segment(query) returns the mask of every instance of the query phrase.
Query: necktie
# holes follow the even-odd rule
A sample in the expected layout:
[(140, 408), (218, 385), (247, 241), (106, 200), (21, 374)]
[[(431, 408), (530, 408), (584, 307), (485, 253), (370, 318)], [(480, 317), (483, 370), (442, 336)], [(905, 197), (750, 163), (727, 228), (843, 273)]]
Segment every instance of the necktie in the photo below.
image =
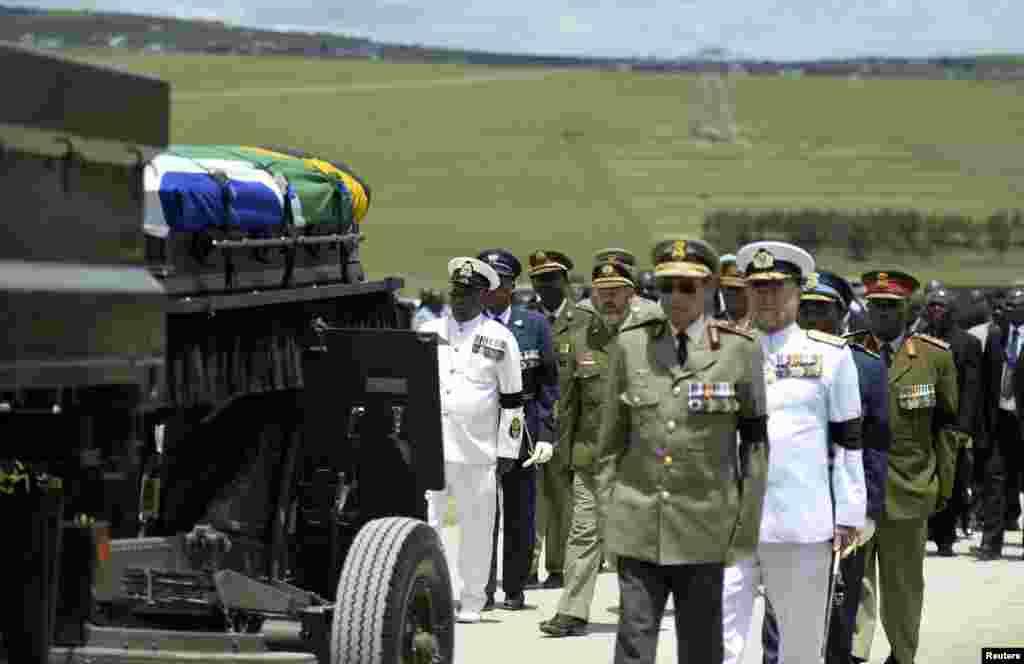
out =
[(677, 353), (678, 360), (681, 367), (685, 365), (688, 355), (687, 344), (688, 338), (685, 332), (680, 332), (676, 337), (678, 342)]
[(881, 357), (885, 362), (887, 367), (892, 368), (892, 348), (888, 342), (883, 342), (881, 346), (880, 353)]
[(1005, 349), (1006, 363), (1001, 388), (1001, 398), (1010, 400), (1013, 396), (1013, 377), (1015, 370), (1015, 366), (1018, 356), (1018, 326), (1014, 325), (1010, 325), (1010, 333), (1008, 342)]

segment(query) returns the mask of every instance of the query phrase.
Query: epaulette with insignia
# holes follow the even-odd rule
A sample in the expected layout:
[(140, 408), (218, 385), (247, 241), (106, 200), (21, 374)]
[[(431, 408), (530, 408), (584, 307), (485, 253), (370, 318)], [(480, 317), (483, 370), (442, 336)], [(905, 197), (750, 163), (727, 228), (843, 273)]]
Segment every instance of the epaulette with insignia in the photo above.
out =
[(667, 323), (667, 319), (663, 317), (656, 317), (656, 316), (637, 321), (628, 321), (619, 331), (620, 334), (627, 331), (632, 330), (639, 329), (647, 327), (651, 327), (659, 323)]
[(881, 360), (881, 356), (879, 354), (872, 351), (868, 349), (862, 344), (855, 342), (849, 342), (850, 347), (871, 357), (876, 359)]
[(807, 330), (807, 335), (810, 339), (836, 347), (845, 347), (848, 343), (847, 339), (815, 330)]
[(709, 327), (713, 327), (720, 330), (740, 336), (752, 341), (756, 341), (756, 335), (751, 331), (737, 326), (729, 321), (717, 320), (713, 320), (709, 322)]
[(951, 349), (950, 344), (938, 338), (928, 335), (920, 333), (915, 333), (912, 337), (918, 338), (930, 344), (947, 351)]

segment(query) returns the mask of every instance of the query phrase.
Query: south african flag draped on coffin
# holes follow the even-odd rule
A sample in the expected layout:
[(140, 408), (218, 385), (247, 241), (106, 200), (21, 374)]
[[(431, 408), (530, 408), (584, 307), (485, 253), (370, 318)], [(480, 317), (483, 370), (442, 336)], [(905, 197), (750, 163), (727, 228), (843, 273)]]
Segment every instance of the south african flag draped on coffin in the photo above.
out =
[(240, 231), (251, 236), (269, 235), (286, 225), (318, 232), (351, 232), (367, 214), (371, 196), (370, 188), (344, 164), (290, 149), (221, 145), (173, 145), (147, 165), (144, 180), (146, 199), (144, 228), (148, 236), (165, 237), (173, 232), (198, 232), (215, 229)]

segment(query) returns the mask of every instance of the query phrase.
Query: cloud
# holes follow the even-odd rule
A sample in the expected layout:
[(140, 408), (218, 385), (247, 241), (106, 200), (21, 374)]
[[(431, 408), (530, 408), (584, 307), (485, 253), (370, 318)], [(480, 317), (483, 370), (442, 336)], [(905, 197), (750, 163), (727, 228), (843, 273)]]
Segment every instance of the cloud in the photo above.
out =
[(170, 14), (181, 17), (214, 18), (260, 28), (295, 28), (353, 34), (383, 41), (509, 52), (609, 56), (685, 56), (705, 47), (723, 47), (748, 56), (780, 59), (846, 57), (859, 55), (924, 56), (928, 55), (1019, 50), (1019, 26), (1024, 25), (1024, 3), (1013, 0), (748, 0), (742, 3), (725, 3), (720, 0), (519, 0), (514, 4), (503, 0), (363, 0), (338, 6), (312, 0), (293, 0), (286, 4), (269, 0), (180, 0), (171, 6), (157, 0), (21, 0), (27, 5), (41, 7), (82, 7), (141, 13)]

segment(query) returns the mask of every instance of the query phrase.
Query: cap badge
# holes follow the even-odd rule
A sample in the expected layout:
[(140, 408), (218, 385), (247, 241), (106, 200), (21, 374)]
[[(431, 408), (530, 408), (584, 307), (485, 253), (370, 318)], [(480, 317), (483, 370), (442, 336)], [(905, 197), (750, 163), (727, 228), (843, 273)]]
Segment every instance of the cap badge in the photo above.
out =
[(889, 275), (884, 272), (880, 272), (877, 277), (877, 286), (880, 288), (888, 288), (889, 284)]
[(820, 282), (818, 273), (814, 272), (816, 273), (811, 273), (807, 276), (805, 286), (807, 289), (812, 290), (817, 288)]
[(612, 264), (609, 263), (603, 266), (601, 270), (601, 275), (615, 275), (615, 270)]
[(495, 264), (499, 262), (500, 258), (499, 254), (494, 253), (487, 255), (487, 259), (489, 263)]
[(472, 264), (469, 262), (465, 262), (458, 268), (457, 272), (457, 276), (462, 280), (468, 282), (471, 280), (474, 275), (475, 271)]
[(755, 268), (761, 270), (771, 269), (775, 264), (775, 258), (770, 252), (764, 249), (761, 249), (753, 256), (752, 263)]
[(685, 260), (687, 251), (687, 242), (680, 240), (678, 240), (673, 243), (673, 247), (671, 255), (672, 258), (678, 260)]

